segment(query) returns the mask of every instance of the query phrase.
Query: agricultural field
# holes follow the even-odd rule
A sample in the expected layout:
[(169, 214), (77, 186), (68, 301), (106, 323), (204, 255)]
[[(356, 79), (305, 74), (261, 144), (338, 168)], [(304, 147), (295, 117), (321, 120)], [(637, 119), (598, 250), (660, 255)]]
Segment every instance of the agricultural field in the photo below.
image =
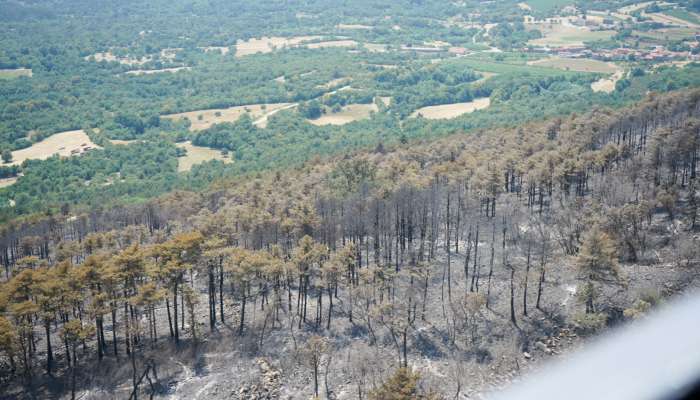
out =
[(616, 31), (593, 31), (587, 28), (557, 24), (545, 23), (547, 24), (539, 24), (527, 25), (531, 29), (538, 29), (544, 34), (542, 38), (530, 40), (528, 44), (535, 46), (551, 46), (555, 47), (566, 46), (584, 46), (585, 42), (590, 42), (608, 39), (614, 35)]
[(590, 12), (586, 14), (586, 20), (596, 25), (602, 25), (605, 20), (606, 19), (612, 17), (604, 13), (594, 12)]
[(317, 49), (335, 47), (354, 47), (358, 45), (358, 42), (351, 40), (335, 40), (331, 41), (325, 41), (314, 43), (310, 43), (305, 46), (311, 49)]
[(700, 17), (697, 13), (691, 12), (680, 8), (676, 8), (663, 12), (667, 15), (694, 25), (696, 26), (700, 26)]
[(671, 67), (684, 68), (692, 63), (689, 61), (668, 61), (666, 62), (658, 63), (653, 65), (651, 69), (656, 70), (663, 67)]
[(695, 35), (696, 31), (693, 29), (685, 27), (676, 27), (674, 28), (663, 28), (647, 31), (633, 31), (633, 34), (642, 38), (647, 38), (659, 41), (673, 41), (685, 39), (693, 37)]
[(653, 1), (648, 1), (644, 2), (636, 3), (625, 6), (624, 6), (618, 9), (618, 12), (624, 14), (631, 14), (631, 13), (645, 8), (654, 3)]
[(292, 103), (280, 103), (276, 104), (256, 104), (241, 106), (236, 106), (224, 109), (214, 109), (193, 111), (162, 116), (166, 119), (177, 120), (186, 119), (190, 121), (190, 131), (198, 131), (206, 129), (215, 124), (237, 121), (242, 115), (246, 114), (255, 119), (263, 117), (267, 114), (281, 108), (290, 106)]
[(11, 165), (21, 165), (25, 160), (32, 159), (46, 159), (56, 154), (62, 157), (67, 157), (81, 154), (92, 149), (99, 148), (88, 136), (83, 130), (77, 130), (64, 132), (54, 134), (43, 140), (34, 144), (30, 147), (12, 152), (13, 160)]
[(31, 69), (25, 68), (18, 68), (16, 69), (0, 69), (0, 79), (12, 79), (20, 77), (32, 77), (33, 73)]
[(421, 108), (415, 111), (411, 115), (412, 118), (422, 117), (423, 118), (436, 120), (441, 119), (450, 119), (479, 110), (487, 109), (491, 104), (489, 98), (480, 98), (469, 102), (431, 106)]
[(178, 158), (178, 171), (183, 172), (190, 171), (193, 166), (207, 161), (218, 160), (227, 163), (233, 162), (232, 161), (229, 155), (224, 156), (220, 150), (215, 150), (210, 148), (193, 145), (190, 141), (182, 143), (178, 143), (177, 147), (181, 148), (186, 150), (186, 155)]
[[(676, 26), (681, 26), (693, 29), (700, 28), (700, 24), (697, 22), (698, 18), (695, 14), (690, 13), (680, 10), (673, 10), (669, 12), (659, 13), (645, 13), (644, 16), (649, 18), (656, 22), (667, 25)], [(676, 15), (681, 15), (683, 18), (674, 15), (674, 11)]]
[[(477, 59), (473, 59), (467, 57), (459, 59), (457, 63), (473, 69), (482, 75), (482, 79), (486, 80), (491, 79), (498, 75), (519, 75), (542, 76), (567, 75), (575, 75), (576, 71), (568, 71), (544, 66), (528, 65), (525, 63), (510, 63)], [(480, 82), (478, 80), (474, 83)]]
[(620, 69), (616, 64), (590, 59), (578, 59), (553, 57), (528, 62), (528, 65), (555, 68), (570, 71), (611, 74), (616, 72)]
[(326, 109), (326, 112), (319, 118), (307, 121), (317, 126), (330, 125), (344, 125), (353, 122), (368, 119), (372, 113), (378, 111), (376, 104), (353, 104), (342, 107), (341, 111), (333, 113), (330, 109)]
[(297, 46), (309, 41), (320, 39), (320, 36), (312, 36), (282, 37), (268, 37), (264, 36), (260, 38), (252, 38), (244, 41), (239, 39), (236, 44), (236, 51), (235, 56), (240, 58), (246, 56), (260, 53), (262, 54), (269, 53), (276, 49), (287, 47), (292, 47)]

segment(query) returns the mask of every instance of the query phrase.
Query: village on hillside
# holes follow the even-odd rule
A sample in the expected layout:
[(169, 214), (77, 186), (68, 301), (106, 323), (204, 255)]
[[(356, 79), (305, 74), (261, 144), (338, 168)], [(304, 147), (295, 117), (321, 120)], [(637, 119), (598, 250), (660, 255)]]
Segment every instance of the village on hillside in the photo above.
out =
[[(542, 45), (528, 47), (523, 50), (553, 54), (561, 57), (576, 58), (587, 57), (607, 61), (678, 61), (683, 62), (700, 61), (700, 24), (658, 12), (648, 12), (643, 8), (645, 4), (647, 10), (652, 6), (648, 3), (643, 3), (635, 7), (624, 7), (616, 11), (592, 11), (585, 13), (573, 6), (565, 7), (560, 15), (541, 19), (528, 15), (523, 18), (526, 26), (556, 35), (570, 35), (578, 30), (581, 35), (601, 33), (614, 32), (614, 38), (619, 46), (611, 48), (592, 48), (584, 43), (562, 43), (542, 41)], [(646, 31), (634, 31), (643, 27), (652, 28)], [(674, 7), (673, 3), (663, 3), (667, 7)], [(627, 40), (634, 36), (634, 40)], [(692, 17), (697, 15), (689, 13)]]

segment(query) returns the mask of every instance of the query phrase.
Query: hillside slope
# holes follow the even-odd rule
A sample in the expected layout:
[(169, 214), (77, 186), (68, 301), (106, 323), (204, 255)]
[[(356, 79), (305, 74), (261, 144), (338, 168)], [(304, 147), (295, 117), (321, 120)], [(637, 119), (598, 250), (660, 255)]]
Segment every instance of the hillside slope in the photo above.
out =
[(323, 398), (366, 398), (399, 366), (412, 367), (422, 375), (421, 387), (447, 398), (497, 388), (545, 360), (584, 343), (587, 336), (644, 314), (666, 298), (697, 286), (698, 240), (698, 156), (700, 148), (700, 90), (650, 96), (636, 106), (618, 111), (598, 109), (584, 115), (432, 141), (309, 163), (303, 168), (224, 181), (207, 193), (176, 192), (141, 205), (75, 215), (51, 216), (5, 227), (0, 238), (0, 255), (8, 278), (0, 288), (0, 362), (5, 363), (2, 387), (5, 398), (57, 397), (70, 395), (72, 385), (87, 398), (126, 398), (132, 391), (172, 398), (311, 398), (315, 391)]

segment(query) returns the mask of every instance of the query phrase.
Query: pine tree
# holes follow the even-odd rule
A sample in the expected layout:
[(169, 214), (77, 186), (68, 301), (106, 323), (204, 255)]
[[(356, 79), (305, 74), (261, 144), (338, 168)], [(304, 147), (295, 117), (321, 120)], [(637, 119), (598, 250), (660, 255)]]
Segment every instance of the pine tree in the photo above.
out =
[(618, 265), (617, 252), (616, 245), (609, 235), (601, 230), (599, 226), (595, 225), (592, 229), (587, 232), (583, 239), (576, 262), (577, 266), (583, 277), (586, 283), (582, 294), (586, 307), (586, 313), (591, 313), (595, 312), (595, 306), (594, 301), (598, 290), (597, 285), (602, 284), (610, 284), (619, 282), (620, 278), (620, 273)]
[(18, 345), (17, 328), (12, 323), (12, 322), (3, 316), (0, 316), (0, 354), (4, 354), (10, 362), (10, 371), (13, 375), (16, 371), (16, 359), (18, 355), (19, 343)]
[(326, 338), (316, 335), (312, 335), (306, 342), (306, 344), (301, 351), (302, 361), (312, 370), (314, 386), (314, 394), (317, 399), (319, 395), (319, 369), (322, 357), (329, 351), (329, 344)]
[(12, 162), (13, 157), (11, 151), (7, 149), (3, 149), (1, 155), (1, 157), (4, 163), (8, 163)]
[(77, 367), (78, 359), (77, 347), (80, 342), (84, 341), (93, 334), (91, 327), (83, 326), (80, 320), (75, 319), (64, 324), (61, 334), (62, 338), (66, 342), (71, 353), (70, 361), (71, 381), (70, 388), (71, 386), (71, 400), (75, 400)]

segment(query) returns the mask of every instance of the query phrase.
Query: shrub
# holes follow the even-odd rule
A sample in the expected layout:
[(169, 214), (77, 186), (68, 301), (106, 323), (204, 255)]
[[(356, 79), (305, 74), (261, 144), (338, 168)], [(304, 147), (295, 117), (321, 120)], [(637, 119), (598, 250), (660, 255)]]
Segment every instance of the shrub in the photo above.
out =
[(579, 313), (574, 318), (574, 326), (577, 332), (581, 334), (588, 335), (593, 334), (602, 329), (606, 324), (607, 318), (606, 314), (602, 313)]

